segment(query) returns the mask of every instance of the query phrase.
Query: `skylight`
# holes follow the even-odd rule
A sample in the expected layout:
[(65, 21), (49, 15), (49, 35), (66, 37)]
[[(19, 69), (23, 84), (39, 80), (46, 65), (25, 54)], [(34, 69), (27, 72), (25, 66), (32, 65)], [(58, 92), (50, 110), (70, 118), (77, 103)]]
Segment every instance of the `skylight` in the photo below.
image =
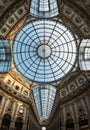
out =
[(0, 40), (0, 72), (5, 72), (9, 71), (11, 62), (11, 55), (10, 46), (8, 40)]
[(31, 1), (30, 14), (35, 17), (40, 17), (44, 18), (45, 16), (45, 18), (57, 16), (58, 15), (58, 11), (57, 0), (33, 0)]
[(79, 54), (79, 65), (81, 70), (90, 70), (90, 39), (86, 39), (82, 40), (80, 47)]
[(33, 81), (40, 82), (53, 82), (59, 80), (67, 74), (75, 67), (75, 63), (77, 54), (77, 50), (75, 37), (73, 35), (63, 24), (57, 21), (53, 20), (45, 19), (40, 19), (42, 20), (38, 20), (32, 21), (26, 24), (19, 32), (16, 36), (14, 40), (13, 50), (14, 56), (14, 61), (17, 68), (21, 73), (29, 79)]
[(49, 118), (53, 105), (56, 93), (56, 88), (50, 85), (44, 84), (46, 85), (39, 85), (34, 88), (33, 87), (33, 92), (36, 104), (37, 108), (40, 118), (47, 119)]

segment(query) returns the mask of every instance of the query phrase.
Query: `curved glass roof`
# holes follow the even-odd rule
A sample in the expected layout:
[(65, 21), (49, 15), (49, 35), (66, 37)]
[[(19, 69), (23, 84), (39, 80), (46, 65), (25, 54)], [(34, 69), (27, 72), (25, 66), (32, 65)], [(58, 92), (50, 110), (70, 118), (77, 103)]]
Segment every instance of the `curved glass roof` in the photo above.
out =
[(57, 16), (59, 14), (58, 11), (57, 0), (32, 0), (31, 2), (30, 13), (32, 16), (37, 17), (47, 18)]
[(79, 54), (79, 65), (81, 70), (90, 70), (90, 39), (86, 39), (82, 40), (80, 47)]
[(5, 72), (9, 71), (11, 63), (11, 52), (9, 42), (8, 40), (0, 40), (0, 72)]
[(17, 68), (22, 74), (28, 78), (33, 81), (40, 82), (51, 82), (56, 81), (60, 79), (65, 76), (68, 72), (70, 72), (73, 67), (75, 67), (75, 62), (77, 54), (76, 42), (74, 37), (70, 31), (61, 23), (54, 20), (45, 19), (42, 19), (38, 20), (32, 21), (26, 24), (19, 32), (16, 36), (14, 40), (13, 53), (14, 51), (14, 61)]
[(33, 92), (36, 104), (37, 108), (40, 118), (47, 119), (50, 115), (53, 105), (56, 93), (56, 88), (50, 85), (44, 84), (46, 85), (43, 84), (41, 85), (39, 85), (34, 88), (33, 87)]

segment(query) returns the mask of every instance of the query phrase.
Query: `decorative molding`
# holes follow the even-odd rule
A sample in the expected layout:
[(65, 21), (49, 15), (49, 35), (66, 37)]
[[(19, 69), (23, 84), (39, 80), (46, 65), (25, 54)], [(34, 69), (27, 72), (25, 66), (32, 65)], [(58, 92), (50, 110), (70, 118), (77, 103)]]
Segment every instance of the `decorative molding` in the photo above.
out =
[(0, 38), (4, 38), (5, 39), (9, 34), (9, 32), (13, 29), (11, 28), (15, 28), (14, 27), (24, 16), (27, 17), (25, 15), (27, 14), (27, 10), (25, 6), (26, 5), (22, 5), (20, 6), (16, 6), (12, 9), (10, 10), (6, 16), (7, 17), (9, 17), (7, 19), (5, 18), (2, 20), (0, 26), (1, 24), (0, 34)]
[[(77, 34), (83, 38), (89, 38), (90, 36), (90, 26), (88, 24), (90, 21), (86, 15), (81, 12), (81, 10), (77, 7), (72, 4), (67, 2), (65, 4), (64, 1), (61, 7), (62, 9), (61, 14), (64, 21), (65, 21), (63, 17), (63, 16), (67, 18), (68, 20), (68, 22), (70, 22), (74, 28), (75, 29), (72, 28), (73, 31)], [(69, 28), (71, 28), (70, 25), (71, 24), (66, 23)]]

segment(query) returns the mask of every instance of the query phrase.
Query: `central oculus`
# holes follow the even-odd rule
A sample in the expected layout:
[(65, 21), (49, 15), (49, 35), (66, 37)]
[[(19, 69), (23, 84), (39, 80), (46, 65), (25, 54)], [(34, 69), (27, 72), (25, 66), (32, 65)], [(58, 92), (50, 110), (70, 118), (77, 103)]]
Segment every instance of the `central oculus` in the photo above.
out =
[(38, 51), (38, 55), (42, 58), (48, 58), (50, 56), (51, 52), (51, 48), (47, 45), (41, 45), (40, 47), (39, 45)]
[(13, 49), (14, 63), (16, 68), (26, 77), (30, 80), (34, 81), (35, 82), (47, 83), (51, 82), (55, 82), (59, 80), (65, 76), (74, 69), (75, 69), (75, 63), (77, 55), (77, 49), (75, 37), (65, 25), (59, 21), (47, 19), (39, 19), (41, 20), (36, 20), (28, 22), (17, 34), (13, 42)]

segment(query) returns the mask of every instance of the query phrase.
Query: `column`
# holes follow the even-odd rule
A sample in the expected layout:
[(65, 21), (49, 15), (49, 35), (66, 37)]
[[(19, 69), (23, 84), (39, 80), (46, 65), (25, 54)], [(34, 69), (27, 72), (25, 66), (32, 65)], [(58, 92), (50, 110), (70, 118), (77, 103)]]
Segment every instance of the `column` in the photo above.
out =
[(8, 102), (8, 99), (5, 97), (3, 97), (2, 104), (1, 103), (2, 108), (1, 106), (0, 118), (0, 129), (1, 127), (3, 116), (5, 112), (6, 107)]
[(23, 118), (24, 116), (23, 121), (23, 126), (22, 130), (26, 130), (27, 128), (27, 120), (28, 122), (29, 111), (28, 111), (26, 106), (24, 104), (24, 109)]
[(26, 130), (27, 128), (27, 124), (25, 124), (27, 123), (23, 124), (22, 130)]
[(62, 130), (66, 130), (66, 116), (65, 107), (63, 107), (62, 112), (62, 118), (61, 116), (62, 120)]
[(10, 124), (10, 128), (8, 129), (13, 130), (14, 130), (15, 124), (15, 119), (17, 108), (17, 104), (15, 102), (13, 107), (12, 114), (12, 119)]
[(90, 129), (90, 105), (89, 100), (87, 95), (85, 98), (86, 106), (87, 106), (88, 118), (88, 123)]
[(10, 125), (9, 130), (14, 130), (15, 122), (16, 121), (11, 120), (11, 121)]
[(78, 113), (77, 104), (75, 102), (74, 104), (75, 116), (76, 117), (75, 120), (75, 130), (80, 130), (79, 125), (79, 118)]

